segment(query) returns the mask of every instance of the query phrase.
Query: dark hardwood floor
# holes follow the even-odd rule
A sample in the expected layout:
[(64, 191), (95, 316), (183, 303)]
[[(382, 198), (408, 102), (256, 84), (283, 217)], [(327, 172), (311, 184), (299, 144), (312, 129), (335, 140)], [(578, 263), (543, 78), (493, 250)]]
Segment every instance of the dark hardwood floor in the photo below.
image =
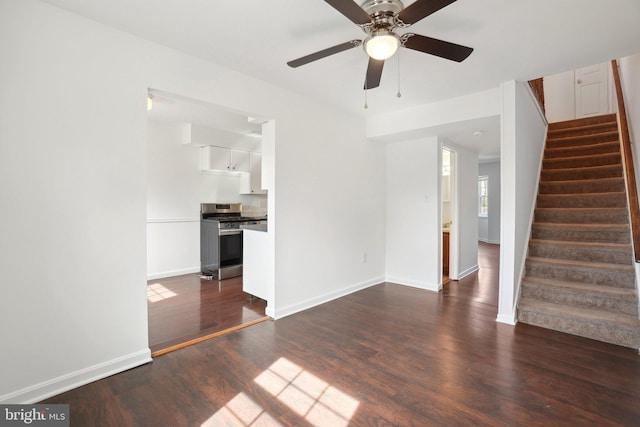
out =
[(499, 276), (499, 267), (500, 249), (499, 245), (490, 244), (479, 242), (479, 248), (478, 259), (479, 271), (464, 278), (458, 281), (449, 281), (443, 284), (443, 295), (449, 297), (455, 297), (493, 306), (497, 316)]
[(388, 283), (383, 283), (277, 321), (268, 321), (161, 356), (154, 362), (50, 398), (45, 402), (70, 404), (72, 426), (193, 426), (248, 425), (409, 426), (637, 426), (640, 421), (640, 356), (634, 350), (522, 324), (513, 327), (495, 322), (497, 311), (497, 246), (480, 245), (480, 270), (461, 281), (448, 283), (440, 294)]
[(250, 300), (248, 295), (242, 291), (242, 276), (218, 281), (205, 280), (193, 274), (148, 281), (147, 285), (148, 299), (149, 343), (152, 352), (158, 352), (186, 342), (255, 321), (264, 317), (266, 304), (264, 300), (256, 299)]

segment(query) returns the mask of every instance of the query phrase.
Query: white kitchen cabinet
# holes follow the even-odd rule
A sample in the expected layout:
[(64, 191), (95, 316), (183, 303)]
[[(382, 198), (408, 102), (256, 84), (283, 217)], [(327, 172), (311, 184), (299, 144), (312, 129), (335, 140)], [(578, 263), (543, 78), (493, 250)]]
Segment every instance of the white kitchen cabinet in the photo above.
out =
[(250, 172), (247, 176), (243, 176), (243, 181), (241, 185), (241, 193), (246, 194), (267, 194), (266, 190), (262, 190), (262, 157), (261, 153), (254, 152), (250, 152)]
[(243, 232), (243, 291), (249, 294), (265, 300), (268, 300), (268, 285), (267, 281), (268, 273), (268, 234), (265, 232), (246, 229)]
[(228, 170), (230, 156), (229, 149), (212, 146), (205, 146), (200, 148), (200, 170)]
[(214, 146), (205, 146), (200, 148), (200, 170), (206, 171), (211, 170), (217, 171), (240, 172), (244, 172), (248, 173), (250, 170), (250, 152), (239, 150), (235, 150), (227, 148)]
[(230, 166), (232, 171), (239, 172), (250, 172), (250, 153), (246, 151), (234, 150), (230, 150)]

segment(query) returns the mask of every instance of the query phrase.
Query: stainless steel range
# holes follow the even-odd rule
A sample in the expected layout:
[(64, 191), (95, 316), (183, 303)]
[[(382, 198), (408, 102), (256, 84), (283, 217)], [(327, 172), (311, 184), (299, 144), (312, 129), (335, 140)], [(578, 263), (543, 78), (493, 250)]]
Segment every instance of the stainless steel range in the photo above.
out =
[(266, 224), (266, 216), (260, 217), (246, 217), (242, 215), (242, 205), (238, 203), (202, 203), (201, 208), (201, 268), (203, 276), (219, 280), (242, 275), (243, 242), (241, 225), (248, 224)]

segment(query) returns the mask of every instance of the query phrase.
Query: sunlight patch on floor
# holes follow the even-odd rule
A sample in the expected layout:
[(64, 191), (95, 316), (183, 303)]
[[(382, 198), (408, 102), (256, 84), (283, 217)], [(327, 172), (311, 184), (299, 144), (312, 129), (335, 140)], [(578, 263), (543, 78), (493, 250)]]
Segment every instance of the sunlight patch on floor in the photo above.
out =
[(358, 401), (322, 380), (285, 358), (281, 358), (256, 378), (255, 382), (299, 415), (315, 426), (347, 426), (359, 405)]
[(150, 302), (155, 302), (170, 298), (177, 295), (177, 294), (159, 283), (155, 283), (147, 286), (147, 297)]
[[(347, 426), (358, 408), (360, 402), (312, 374), (285, 358), (280, 358), (258, 376), (254, 380), (259, 386), (302, 418), (312, 425), (320, 427), (334, 427)], [(203, 427), (218, 426), (222, 425), (229, 426), (255, 427), (262, 426), (283, 426), (245, 393), (241, 392), (201, 425)]]
[(276, 421), (271, 415), (266, 412), (256, 403), (244, 393), (239, 393), (221, 409), (201, 425), (202, 427), (235, 426), (241, 427), (252, 426), (256, 427), (263, 426), (270, 426), (279, 427), (283, 425)]

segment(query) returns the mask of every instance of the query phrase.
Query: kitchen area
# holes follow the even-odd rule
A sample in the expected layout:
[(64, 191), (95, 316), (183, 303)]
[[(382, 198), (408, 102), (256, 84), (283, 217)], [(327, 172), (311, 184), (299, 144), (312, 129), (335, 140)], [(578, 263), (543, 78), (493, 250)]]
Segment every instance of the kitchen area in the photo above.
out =
[(273, 157), (268, 144), (264, 150), (263, 133), (274, 135), (272, 122), (156, 90), (149, 91), (147, 142), (147, 267), (150, 347), (152, 351), (178, 344), (181, 339), (189, 340), (267, 318), (269, 297), (274, 282), (269, 274), (269, 263), (272, 258), (273, 235), (268, 224), (268, 193), (266, 185), (271, 178), (269, 168), (263, 169), (264, 157), (270, 162)]
[(266, 271), (262, 271), (261, 267), (267, 251), (267, 247), (263, 245), (260, 236), (268, 232), (267, 215), (249, 216), (243, 214), (241, 203), (202, 203), (201, 208), (200, 243), (201, 279), (221, 281), (233, 277), (243, 277), (243, 291), (248, 294), (250, 298), (260, 298), (266, 301), (267, 295), (266, 283), (264, 279)]

